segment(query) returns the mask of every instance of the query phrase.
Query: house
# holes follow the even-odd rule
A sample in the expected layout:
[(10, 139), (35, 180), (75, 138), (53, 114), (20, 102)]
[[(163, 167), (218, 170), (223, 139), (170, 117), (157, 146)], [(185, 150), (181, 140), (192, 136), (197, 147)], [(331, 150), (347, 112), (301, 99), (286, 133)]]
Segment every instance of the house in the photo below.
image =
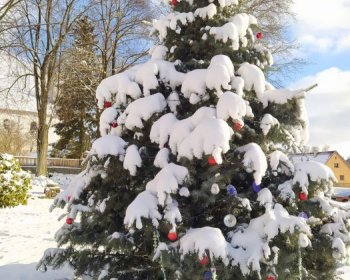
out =
[(323, 164), (331, 168), (335, 175), (338, 181), (336, 185), (337, 187), (350, 188), (350, 164), (336, 151), (326, 151), (322, 152), (313, 153), (299, 154), (295, 154), (291, 156), (292, 162), (297, 162), (305, 160), (312, 160)]

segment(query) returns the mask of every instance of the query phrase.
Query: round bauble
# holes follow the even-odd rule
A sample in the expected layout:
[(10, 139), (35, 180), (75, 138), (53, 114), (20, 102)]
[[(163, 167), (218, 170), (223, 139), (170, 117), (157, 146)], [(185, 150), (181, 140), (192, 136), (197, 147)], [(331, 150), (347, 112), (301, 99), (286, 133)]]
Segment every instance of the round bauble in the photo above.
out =
[(112, 106), (112, 102), (109, 101), (105, 101), (104, 104), (104, 108), (108, 108)]
[(170, 231), (167, 236), (167, 237), (170, 241), (174, 241), (173, 242), (177, 240), (178, 236), (177, 238), (177, 233), (172, 231)]
[(199, 260), (200, 265), (202, 266), (206, 266), (209, 262), (209, 258), (206, 254), (202, 259)]
[(111, 125), (111, 127), (116, 128), (118, 126), (117, 122), (113, 122), (109, 125)]
[(224, 218), (224, 222), (225, 226), (229, 227), (230, 228), (235, 226), (237, 222), (236, 217), (234, 215), (230, 214), (226, 215)]
[(239, 122), (235, 122), (234, 121), (233, 126), (234, 131), (238, 132), (242, 129), (243, 125), (243, 124)]
[(220, 188), (219, 188), (218, 184), (213, 184), (211, 187), (211, 193), (215, 195), (216, 195), (220, 192)]
[(235, 196), (237, 195), (237, 191), (235, 187), (233, 185), (229, 184), (227, 187), (227, 194), (230, 196)]
[(71, 224), (73, 223), (73, 219), (71, 218), (67, 218), (66, 220), (66, 224), (72, 225)]
[(211, 166), (217, 165), (217, 163), (214, 157), (210, 156), (208, 159), (208, 164)]
[(256, 34), (256, 38), (260, 40), (261, 39), (263, 39), (263, 33), (259, 32)]
[(255, 180), (252, 184), (253, 191), (256, 193), (258, 193), (261, 189), (261, 185), (256, 184)]
[(298, 197), (300, 197), (298, 198), (302, 201), (306, 201), (308, 199), (308, 195), (306, 193), (302, 192), (300, 192)]

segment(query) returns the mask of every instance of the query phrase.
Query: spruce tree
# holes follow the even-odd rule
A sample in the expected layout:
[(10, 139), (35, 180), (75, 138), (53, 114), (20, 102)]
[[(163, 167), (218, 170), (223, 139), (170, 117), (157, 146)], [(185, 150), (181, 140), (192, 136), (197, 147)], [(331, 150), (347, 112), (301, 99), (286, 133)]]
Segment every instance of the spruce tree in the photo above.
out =
[(331, 200), (330, 196), (335, 177), (328, 167), (305, 158), (292, 162), (287, 152), (295, 152), (307, 139), (307, 121), (303, 102), (308, 89), (295, 90), (276, 89), (265, 80), (264, 70), (272, 64), (272, 58), (268, 50), (261, 45), (262, 36), (256, 18), (241, 12), (242, 0), (173, 0), (171, 13), (153, 22), (153, 33), (158, 36), (160, 44), (151, 49), (151, 60), (102, 81), (96, 91), (99, 107), (104, 110), (100, 119), (100, 137), (93, 144), (86, 162), (86, 169), (54, 200), (53, 207), (68, 207), (66, 221), (56, 235), (59, 248), (46, 250), (38, 268), (58, 267), (67, 262), (73, 266), (77, 275), (88, 275), (95, 279), (291, 279), (335, 279), (336, 265), (346, 257), (345, 244), (349, 242), (347, 219), (350, 215), (342, 205)]
[(73, 45), (62, 55), (62, 65), (60, 71), (60, 93), (56, 107), (56, 111), (59, 121), (55, 125), (55, 131), (60, 137), (54, 148), (51, 155), (70, 158), (81, 158), (84, 152), (89, 150), (91, 146), (91, 142), (97, 138), (98, 117), (96, 116), (98, 110), (95, 97), (95, 91), (101, 76), (101, 69), (96, 51), (96, 37), (93, 24), (86, 16), (77, 22), (72, 33)]

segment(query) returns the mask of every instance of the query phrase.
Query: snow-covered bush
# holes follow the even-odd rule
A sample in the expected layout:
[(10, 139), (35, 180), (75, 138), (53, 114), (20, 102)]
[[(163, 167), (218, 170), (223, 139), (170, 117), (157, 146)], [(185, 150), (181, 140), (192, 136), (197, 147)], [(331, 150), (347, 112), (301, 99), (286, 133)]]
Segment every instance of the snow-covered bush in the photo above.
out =
[(19, 164), (12, 155), (6, 154), (0, 154), (0, 208), (11, 207), (16, 206), (20, 204), (27, 204), (27, 192), (30, 187), (31, 189), (31, 178), (30, 173), (22, 170)]

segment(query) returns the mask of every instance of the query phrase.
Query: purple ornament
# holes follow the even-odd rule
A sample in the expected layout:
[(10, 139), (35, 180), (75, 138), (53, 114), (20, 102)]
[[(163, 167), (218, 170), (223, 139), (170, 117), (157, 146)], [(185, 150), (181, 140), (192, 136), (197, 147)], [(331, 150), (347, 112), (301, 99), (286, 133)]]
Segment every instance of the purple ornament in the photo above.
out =
[(298, 215), (298, 217), (300, 217), (306, 220), (308, 219), (308, 216), (306, 212), (300, 212)]
[(211, 271), (206, 271), (204, 274), (204, 280), (212, 280), (212, 275)]
[(229, 184), (227, 187), (227, 194), (230, 196), (235, 196), (237, 195), (237, 191), (235, 187), (233, 185)]
[(252, 187), (254, 191), (254, 192), (258, 193), (261, 189), (261, 185), (256, 184), (255, 180), (252, 185)]

